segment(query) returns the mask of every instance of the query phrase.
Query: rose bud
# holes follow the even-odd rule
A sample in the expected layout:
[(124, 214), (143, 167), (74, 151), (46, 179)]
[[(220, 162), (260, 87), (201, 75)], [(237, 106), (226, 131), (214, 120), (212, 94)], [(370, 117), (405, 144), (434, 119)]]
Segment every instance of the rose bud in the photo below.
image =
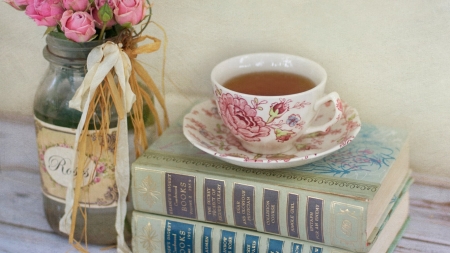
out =
[(79, 12), (73, 12), (72, 10), (68, 10), (63, 13), (61, 20), (61, 28), (67, 38), (72, 40), (76, 42), (84, 42), (89, 41), (96, 32), (93, 17), (89, 13), (85, 12), (77, 11)]
[(266, 123), (270, 123), (275, 119), (281, 116), (287, 111), (289, 110), (288, 102), (287, 104), (286, 101), (280, 101), (282, 102), (272, 104), (269, 113), (270, 116)]
[(114, 0), (95, 0), (95, 6), (92, 10), (92, 15), (94, 18), (95, 22), (95, 26), (100, 29), (103, 28), (103, 23), (106, 22), (106, 28), (110, 28), (116, 24), (116, 20), (115, 22), (114, 17), (113, 10), (115, 9)]

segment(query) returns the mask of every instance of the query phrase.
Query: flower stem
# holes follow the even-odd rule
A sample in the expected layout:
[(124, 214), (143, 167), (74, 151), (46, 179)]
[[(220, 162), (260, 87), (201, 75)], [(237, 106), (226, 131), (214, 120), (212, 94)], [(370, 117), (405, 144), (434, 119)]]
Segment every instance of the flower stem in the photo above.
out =
[[(147, 20), (144, 26), (136, 35), (137, 36), (141, 35), (146, 28), (149, 24), (151, 20), (152, 12), (152, 10), (151, 5), (149, 5), (149, 13), (147, 19)], [(148, 2), (147, 0), (148, 4), (149, 4), (151, 3)]]
[(103, 22), (103, 27), (102, 28), (98, 39), (101, 40), (103, 40), (104, 33), (106, 28), (106, 22)]

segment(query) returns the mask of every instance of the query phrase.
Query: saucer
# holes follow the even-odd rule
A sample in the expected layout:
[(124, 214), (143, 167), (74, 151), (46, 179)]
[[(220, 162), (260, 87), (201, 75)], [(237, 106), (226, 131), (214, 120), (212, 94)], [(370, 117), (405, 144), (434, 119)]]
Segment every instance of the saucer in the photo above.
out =
[[(343, 117), (326, 132), (317, 132), (302, 136), (294, 143), (294, 147), (290, 150), (283, 153), (266, 155), (253, 153), (242, 147), (238, 139), (232, 135), (228, 129), (223, 123), (219, 114), (214, 100), (207, 100), (194, 106), (190, 112), (185, 115), (183, 122), (183, 132), (186, 138), (195, 146), (201, 150), (218, 158), (229, 163), (249, 168), (266, 169), (277, 169), (288, 168), (302, 165), (313, 162), (346, 146), (354, 139), (360, 130), (361, 126), (361, 122), (357, 111), (342, 100)], [(327, 103), (320, 108), (317, 116), (312, 125), (316, 125), (322, 124), (334, 116), (334, 108), (331, 103)]]

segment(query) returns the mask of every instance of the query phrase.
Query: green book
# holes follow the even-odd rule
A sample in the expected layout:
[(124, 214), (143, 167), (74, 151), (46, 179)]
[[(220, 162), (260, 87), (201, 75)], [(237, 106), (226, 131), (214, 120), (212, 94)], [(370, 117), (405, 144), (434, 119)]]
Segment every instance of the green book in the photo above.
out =
[[(165, 216), (134, 211), (132, 221), (132, 242), (133, 252), (160, 253), (210, 253), (214, 252), (223, 253), (307, 253), (313, 252), (322, 253), (333, 253), (354, 252), (313, 242), (290, 238), (227, 226)], [(369, 252), (392, 252), (404, 232), (409, 220), (408, 216), (409, 204), (409, 186), (412, 180), (409, 180), (393, 198), (389, 204), (390, 208)]]
[(192, 145), (182, 134), (182, 123), (179, 121), (170, 127), (132, 166), (132, 191), (135, 210), (147, 213), (158, 214), (231, 226), (277, 235), (360, 252), (367, 252), (378, 232), (391, 199), (407, 177), (409, 172), (409, 154), (407, 132), (373, 125), (364, 124), (355, 139), (345, 147), (315, 162), (294, 168), (273, 170), (249, 169), (227, 163), (201, 151)]

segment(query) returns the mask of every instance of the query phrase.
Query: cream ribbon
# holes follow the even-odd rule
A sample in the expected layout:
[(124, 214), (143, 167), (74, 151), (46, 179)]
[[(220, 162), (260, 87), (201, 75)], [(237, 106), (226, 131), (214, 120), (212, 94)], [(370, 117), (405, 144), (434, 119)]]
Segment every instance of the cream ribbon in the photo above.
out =
[[(130, 87), (129, 80), (131, 69), (131, 63), (127, 54), (121, 49), (121, 45), (116, 44), (112, 42), (106, 42), (92, 50), (88, 56), (87, 61), (87, 65), (88, 71), (82, 83), (69, 103), (69, 107), (82, 111), (82, 115), (76, 131), (74, 150), (77, 150), (81, 132), (86, 121), (89, 105), (97, 88), (103, 81), (107, 75), (113, 68), (117, 77), (123, 94), (121, 104), (126, 108), (116, 108), (129, 113), (136, 98)], [(115, 176), (119, 194), (117, 208), (117, 212), (115, 226), (117, 233), (117, 252), (131, 252), (126, 243), (124, 237), (124, 222), (127, 210), (126, 199), (128, 192), (130, 177), (129, 164), (127, 116), (126, 115), (119, 120), (118, 127), (118, 141), (116, 153), (116, 163)], [(61, 219), (59, 226), (61, 231), (67, 234), (70, 234), (72, 223), (71, 216), (72, 216), (74, 201), (74, 180), (72, 179), (67, 187), (65, 213)], [(75, 156), (73, 164), (76, 165), (77, 154)]]

